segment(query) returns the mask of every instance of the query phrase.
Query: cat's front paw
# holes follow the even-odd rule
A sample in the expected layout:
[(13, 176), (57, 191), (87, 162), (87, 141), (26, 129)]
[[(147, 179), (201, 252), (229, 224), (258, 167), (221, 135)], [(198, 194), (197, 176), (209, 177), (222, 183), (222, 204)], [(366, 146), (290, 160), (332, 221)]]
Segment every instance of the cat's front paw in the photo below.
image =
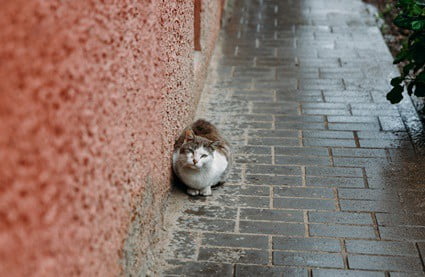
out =
[(207, 187), (200, 191), (200, 195), (205, 196), (211, 196), (212, 194), (212, 192), (211, 187)]
[(200, 191), (198, 190), (188, 188), (187, 191), (188, 194), (192, 196), (196, 196), (200, 194)]

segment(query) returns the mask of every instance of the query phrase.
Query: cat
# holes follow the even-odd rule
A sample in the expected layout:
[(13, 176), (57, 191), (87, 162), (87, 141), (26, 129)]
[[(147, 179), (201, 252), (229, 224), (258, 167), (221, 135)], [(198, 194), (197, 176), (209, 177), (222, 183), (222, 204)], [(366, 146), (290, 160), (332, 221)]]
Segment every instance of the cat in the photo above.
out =
[(200, 195), (203, 196), (208, 196), (212, 195), (211, 186), (220, 185), (224, 183), (230, 170), (231, 162), (231, 151), (229, 143), (221, 136), (217, 128), (211, 123), (203, 119), (199, 119), (185, 129), (174, 145), (173, 160), (172, 158), (173, 169), (178, 178), (187, 186), (187, 194), (194, 196)]

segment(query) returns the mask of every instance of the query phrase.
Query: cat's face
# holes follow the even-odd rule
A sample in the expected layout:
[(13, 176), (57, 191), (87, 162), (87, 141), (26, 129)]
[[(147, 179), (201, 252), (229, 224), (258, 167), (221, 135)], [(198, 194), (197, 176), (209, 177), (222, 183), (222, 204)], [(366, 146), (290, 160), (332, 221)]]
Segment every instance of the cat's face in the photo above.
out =
[(200, 169), (207, 165), (212, 161), (213, 157), (213, 149), (207, 146), (202, 145), (198, 145), (191, 143), (186, 143), (180, 150), (180, 159), (185, 163), (184, 166), (193, 169)]

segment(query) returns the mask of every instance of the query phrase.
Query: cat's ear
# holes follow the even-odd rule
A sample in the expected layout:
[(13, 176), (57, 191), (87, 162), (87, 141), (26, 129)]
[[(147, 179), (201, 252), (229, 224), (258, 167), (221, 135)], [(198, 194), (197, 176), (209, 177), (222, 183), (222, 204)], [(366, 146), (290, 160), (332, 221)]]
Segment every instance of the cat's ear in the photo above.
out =
[(186, 143), (187, 142), (193, 141), (195, 138), (195, 133), (194, 135), (193, 130), (189, 129), (185, 131), (185, 138), (184, 142)]
[(221, 143), (220, 141), (214, 141), (210, 143), (209, 146), (214, 149), (215, 149), (222, 144)]

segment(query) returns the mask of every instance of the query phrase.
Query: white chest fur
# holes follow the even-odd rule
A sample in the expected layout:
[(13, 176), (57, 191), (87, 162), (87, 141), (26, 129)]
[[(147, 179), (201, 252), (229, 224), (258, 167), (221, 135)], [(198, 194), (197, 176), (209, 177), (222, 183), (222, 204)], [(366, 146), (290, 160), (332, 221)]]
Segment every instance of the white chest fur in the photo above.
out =
[(194, 189), (200, 190), (205, 188), (216, 184), (221, 181), (224, 173), (228, 166), (228, 161), (224, 155), (217, 151), (213, 153), (214, 157), (210, 163), (199, 169), (195, 169), (187, 167), (181, 166), (178, 161), (178, 150), (173, 155), (173, 168), (178, 177), (188, 186)]

